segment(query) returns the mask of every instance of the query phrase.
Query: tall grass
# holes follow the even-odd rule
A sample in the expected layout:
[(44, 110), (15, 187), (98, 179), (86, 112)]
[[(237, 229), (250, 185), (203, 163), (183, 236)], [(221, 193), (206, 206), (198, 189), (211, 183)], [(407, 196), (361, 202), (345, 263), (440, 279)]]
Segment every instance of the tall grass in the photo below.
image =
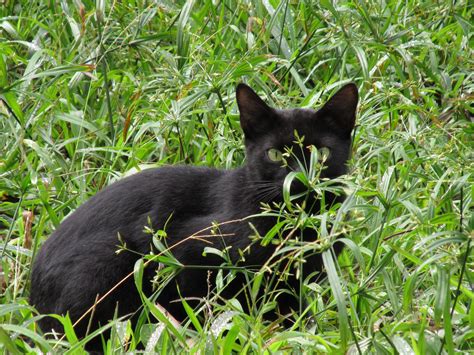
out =
[[(473, 115), (472, 6), (467, 2), (417, 1), (331, 2), (258, 0), (192, 1), (5, 1), (0, 2), (0, 236), (1, 266), (0, 349), (11, 353), (45, 351), (83, 351), (84, 341), (76, 338), (69, 318), (60, 316), (67, 334), (63, 339), (44, 336), (34, 322), (41, 317), (27, 302), (31, 264), (40, 246), (63, 218), (100, 189), (123, 176), (150, 166), (181, 163), (229, 168), (243, 164), (244, 152), (233, 89), (238, 82), (245, 81), (276, 107), (317, 107), (345, 82), (357, 82), (361, 95), (350, 170), (345, 183), (350, 196), (338, 214), (334, 211), (327, 235), (344, 232), (345, 251), (336, 259), (329, 246), (321, 251), (328, 277), (303, 280), (305, 302), (293, 328), (263, 321), (258, 310), (245, 315), (232, 299), (223, 305), (210, 301), (208, 311), (188, 309), (189, 323), (174, 324), (152, 300), (144, 299), (145, 316), (134, 330), (127, 322), (117, 320), (109, 324), (113, 336), (103, 347), (109, 352), (133, 351), (141, 338), (148, 352), (260, 352), (437, 353), (469, 352), (474, 346), (472, 217), (473, 179)], [(137, 264), (134, 276), (140, 289), (142, 264)], [(254, 288), (262, 286), (255, 277)]]

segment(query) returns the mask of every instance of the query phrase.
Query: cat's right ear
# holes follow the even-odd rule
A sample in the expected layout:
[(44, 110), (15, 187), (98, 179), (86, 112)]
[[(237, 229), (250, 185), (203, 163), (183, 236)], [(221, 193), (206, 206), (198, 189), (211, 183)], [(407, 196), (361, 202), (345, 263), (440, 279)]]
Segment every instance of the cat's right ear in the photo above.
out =
[(246, 138), (251, 139), (265, 132), (271, 127), (272, 123), (271, 118), (273, 111), (250, 87), (241, 83), (237, 85), (236, 93), (236, 97), (240, 115), (240, 122)]
[(329, 125), (333, 126), (337, 131), (347, 136), (350, 134), (354, 127), (358, 100), (358, 91), (357, 86), (353, 83), (351, 83), (346, 85), (330, 98), (326, 104), (317, 112), (324, 116)]

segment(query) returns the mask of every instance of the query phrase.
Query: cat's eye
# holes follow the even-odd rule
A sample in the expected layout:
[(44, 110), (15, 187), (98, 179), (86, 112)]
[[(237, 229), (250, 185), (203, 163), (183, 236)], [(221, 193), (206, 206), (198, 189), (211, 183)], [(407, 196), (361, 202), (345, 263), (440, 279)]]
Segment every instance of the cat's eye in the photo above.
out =
[(325, 161), (329, 158), (330, 154), (330, 149), (327, 147), (322, 147), (318, 149), (318, 160), (321, 161)]
[(272, 148), (267, 151), (267, 155), (270, 160), (274, 162), (280, 162), (283, 160), (283, 156), (281, 151), (277, 149), (273, 148)]

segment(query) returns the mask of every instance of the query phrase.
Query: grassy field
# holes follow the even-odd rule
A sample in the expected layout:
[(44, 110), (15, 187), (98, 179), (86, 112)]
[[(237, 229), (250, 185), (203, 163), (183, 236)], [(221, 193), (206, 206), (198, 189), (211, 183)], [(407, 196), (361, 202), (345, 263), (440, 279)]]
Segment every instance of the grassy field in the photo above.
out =
[(137, 1), (74, 0), (48, 1), (0, 0), (0, 246), (1, 254), (0, 349), (7, 353), (62, 352), (81, 353), (85, 342), (77, 339), (66, 318), (61, 318), (66, 326), (66, 337), (45, 337), (34, 322), (41, 316), (28, 304), (30, 266), (41, 244), (67, 215), (96, 192), (121, 177), (147, 167), (168, 164), (188, 164), (230, 168), (241, 165), (245, 157), (235, 98), (235, 84), (245, 81), (276, 107), (317, 107), (346, 82), (356, 82), (361, 93), (347, 184), (349, 198), (344, 207), (351, 216), (336, 223), (328, 233), (334, 236), (344, 231), (346, 247), (338, 258), (332, 258), (330, 244), (325, 254), (328, 278), (303, 280), (306, 305), (290, 329), (279, 323), (262, 322), (260, 311), (246, 316), (230, 303), (223, 306), (209, 304), (209, 311), (190, 311), (190, 321), (180, 325), (164, 320), (161, 311), (148, 304), (149, 320), (133, 329), (125, 322), (111, 322), (113, 336), (105, 346), (108, 352), (134, 351), (140, 338), (149, 352), (237, 353), (283, 353), (287, 352), (407, 354), (466, 353), (474, 349), (474, 259), (472, 251), (473, 145), (473, 11), (467, 2), (429, 1), (285, 1), (269, 0)]

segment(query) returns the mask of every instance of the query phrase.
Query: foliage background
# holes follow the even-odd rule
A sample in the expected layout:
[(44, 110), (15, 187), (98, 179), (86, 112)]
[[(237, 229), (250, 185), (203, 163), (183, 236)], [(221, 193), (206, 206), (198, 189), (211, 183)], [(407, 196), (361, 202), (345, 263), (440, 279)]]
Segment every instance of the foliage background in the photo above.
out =
[[(146, 330), (156, 335), (148, 340), (148, 351), (290, 351), (401, 353), (451, 353), (472, 351), (474, 336), (472, 230), (472, 167), (473, 115), (472, 8), (467, 1), (341, 1), (278, 1), (274, 0), (132, 1), (79, 0), (46, 1), (4, 0), (0, 2), (0, 235), (1, 263), (0, 348), (13, 353), (52, 349), (78, 351), (84, 346), (71, 334), (61, 342), (43, 336), (34, 323), (38, 315), (27, 303), (31, 262), (40, 245), (63, 218), (97, 191), (122, 176), (152, 165), (185, 163), (230, 168), (243, 164), (244, 154), (234, 94), (236, 84), (244, 80), (276, 107), (316, 107), (344, 83), (352, 81), (358, 84), (361, 98), (350, 173), (353, 200), (352, 217), (345, 226), (353, 243), (343, 252), (330, 276), (340, 287), (326, 280), (309, 284), (313, 324), (302, 319), (290, 330), (237, 313), (225, 320), (224, 309), (196, 329), (157, 322)], [(134, 350), (135, 344), (122, 342), (145, 329), (133, 331), (115, 321), (116, 336), (108, 343), (108, 351)]]

